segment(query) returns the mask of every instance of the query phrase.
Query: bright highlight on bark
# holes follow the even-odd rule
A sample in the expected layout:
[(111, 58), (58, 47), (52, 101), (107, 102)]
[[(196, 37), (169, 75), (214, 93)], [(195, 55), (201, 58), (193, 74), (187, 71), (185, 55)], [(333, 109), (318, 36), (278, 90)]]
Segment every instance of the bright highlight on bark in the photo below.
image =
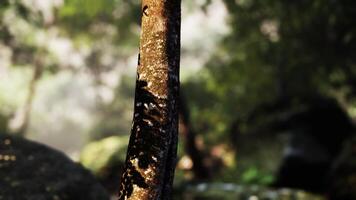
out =
[(119, 195), (119, 200), (131, 199), (144, 200), (156, 200), (171, 199), (171, 195), (176, 158), (178, 126), (178, 105), (179, 83), (180, 43), (180, 18), (181, 0), (142, 0), (142, 28), (140, 42), (140, 52), (138, 62), (135, 96), (135, 103), (133, 123), (124, 172), (121, 179)]

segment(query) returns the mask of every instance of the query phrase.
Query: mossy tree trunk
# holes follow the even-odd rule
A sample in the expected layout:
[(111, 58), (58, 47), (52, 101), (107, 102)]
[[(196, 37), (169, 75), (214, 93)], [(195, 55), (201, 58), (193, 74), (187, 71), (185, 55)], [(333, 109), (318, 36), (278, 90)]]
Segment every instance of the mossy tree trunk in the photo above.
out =
[(142, 0), (142, 29), (140, 41), (140, 52), (138, 62), (135, 96), (135, 103), (133, 123), (124, 172), (121, 179), (119, 196), (119, 200), (129, 199), (146, 200), (152, 200), (171, 199), (171, 194), (174, 172), (176, 161), (176, 155), (178, 128), (178, 107), (180, 48), (180, 0)]

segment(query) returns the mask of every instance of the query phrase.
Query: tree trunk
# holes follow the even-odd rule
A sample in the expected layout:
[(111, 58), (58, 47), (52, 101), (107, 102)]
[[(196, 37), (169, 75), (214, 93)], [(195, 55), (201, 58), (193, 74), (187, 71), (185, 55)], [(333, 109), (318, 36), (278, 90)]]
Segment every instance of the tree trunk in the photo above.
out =
[(178, 127), (178, 112), (179, 74), (180, 48), (180, 0), (142, 0), (142, 29), (140, 41), (140, 52), (138, 62), (135, 96), (135, 102), (133, 123), (124, 172), (121, 179), (119, 196), (119, 200), (131, 199), (144, 200), (148, 199), (151, 200), (171, 199), (171, 193), (176, 162), (176, 155)]
[(180, 112), (179, 110), (180, 116), (182, 129), (180, 130), (185, 139), (185, 150), (191, 159), (193, 163), (193, 167), (192, 168), (194, 175), (194, 179), (199, 180), (204, 180), (209, 179), (211, 175), (207, 166), (204, 165), (204, 154), (198, 149), (196, 141), (196, 134), (191, 124), (190, 117), (189, 109), (183, 94), (181, 92), (179, 100), (180, 100), (180, 105), (179, 103)]
[(17, 135), (21, 137), (25, 137), (26, 135), (29, 124), (30, 124), (32, 107), (33, 100), (36, 94), (36, 88), (38, 80), (40, 79), (42, 74), (43, 68), (43, 64), (40, 60), (39, 58), (35, 58), (35, 62), (33, 71), (33, 75), (30, 83), (29, 84), (29, 89), (26, 101), (20, 113), (19, 113), (21, 121), (20, 125), (13, 130), (16, 136)]

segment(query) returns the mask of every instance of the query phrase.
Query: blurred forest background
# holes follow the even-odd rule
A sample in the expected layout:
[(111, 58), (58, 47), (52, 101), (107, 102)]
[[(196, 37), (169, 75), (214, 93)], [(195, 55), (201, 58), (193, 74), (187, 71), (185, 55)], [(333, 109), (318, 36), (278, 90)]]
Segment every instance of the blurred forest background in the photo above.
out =
[[(263, 0), (198, 0), (182, 2), (181, 115), (179, 157), (175, 181), (177, 186), (196, 181), (225, 182), (247, 185), (271, 185), (280, 175), (279, 169), (288, 155), (313, 154), (313, 159), (327, 162), (329, 168), (348, 146), (343, 143), (352, 137), (353, 128), (352, 119), (356, 117), (356, 0)], [(134, 88), (140, 29), (141, 2), (125, 0), (0, 0), (0, 132), (22, 136), (48, 145), (65, 153), (74, 160), (80, 162), (105, 182), (112, 185), (126, 155), (126, 148), (132, 120)], [(295, 187), (312, 191), (321, 191), (317, 188)], [(353, 180), (356, 184), (356, 175)]]

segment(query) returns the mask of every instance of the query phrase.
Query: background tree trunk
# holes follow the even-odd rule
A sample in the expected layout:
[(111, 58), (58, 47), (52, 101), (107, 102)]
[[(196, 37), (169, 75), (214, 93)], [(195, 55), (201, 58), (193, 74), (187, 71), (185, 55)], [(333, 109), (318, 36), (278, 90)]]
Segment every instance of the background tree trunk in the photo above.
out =
[(211, 174), (210, 173), (208, 167), (204, 165), (204, 154), (198, 149), (196, 141), (196, 134), (193, 128), (191, 123), (189, 110), (188, 107), (186, 100), (184, 96), (181, 91), (179, 100), (180, 100), (179, 108), (180, 108), (179, 112), (181, 121), (181, 125), (182, 127), (180, 130), (185, 140), (184, 146), (186, 152), (192, 160), (193, 164), (192, 170), (194, 174), (194, 179), (199, 180), (204, 180), (209, 179)]
[(16, 124), (12, 131), (15, 135), (17, 135), (21, 137), (25, 137), (31, 120), (31, 115), (33, 100), (35, 98), (36, 94), (37, 83), (40, 78), (41, 78), (43, 70), (43, 64), (39, 57), (38, 59), (36, 56), (35, 61), (35, 63), (33, 71), (33, 75), (31, 80), (29, 84), (29, 87), (27, 97), (25, 102), (22, 108), (16, 113), (14, 121), (16, 118), (20, 118), (20, 122), (18, 125)]
[(178, 114), (179, 72), (180, 50), (180, 0), (172, 0), (168, 1), (160, 0), (142, 0), (142, 30), (141, 34), (135, 95), (135, 103), (133, 123), (124, 172), (121, 179), (119, 198), (120, 200), (129, 199), (149, 200), (162, 199), (171, 199), (171, 193), (176, 162), (177, 135), (178, 133)]

